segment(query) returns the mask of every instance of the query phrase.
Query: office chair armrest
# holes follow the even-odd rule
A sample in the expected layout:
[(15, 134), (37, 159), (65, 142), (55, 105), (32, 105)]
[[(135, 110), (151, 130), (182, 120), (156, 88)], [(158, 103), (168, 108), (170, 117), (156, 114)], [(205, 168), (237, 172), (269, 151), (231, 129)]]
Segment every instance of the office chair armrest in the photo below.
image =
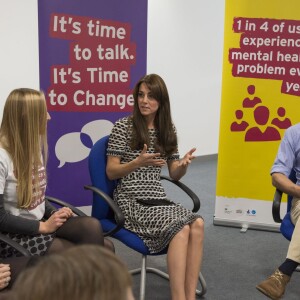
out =
[(87, 186), (84, 186), (85, 189), (90, 190), (97, 194), (99, 196), (107, 203), (114, 213), (116, 223), (116, 227), (115, 227), (109, 231), (104, 233), (104, 236), (110, 236), (117, 232), (118, 231), (123, 227), (125, 222), (125, 218), (122, 212), (118, 206), (112, 198), (104, 192), (97, 188), (93, 186), (85, 185)]
[(13, 240), (9, 237), (1, 233), (0, 234), (0, 241), (2, 241), (16, 250), (24, 256), (29, 257), (31, 256), (30, 252), (18, 243)]
[(198, 196), (189, 188), (186, 185), (179, 181), (176, 181), (171, 178), (167, 176), (161, 175), (161, 179), (164, 180), (166, 180), (176, 185), (186, 193), (192, 200), (194, 204), (194, 206), (192, 210), (193, 212), (197, 212), (200, 208), (200, 200)]
[(56, 198), (49, 196), (46, 195), (45, 198), (50, 202), (56, 204), (60, 205), (59, 206), (71, 208), (72, 212), (78, 216), (87, 216), (86, 214), (79, 209), (68, 203), (57, 198)]
[(283, 192), (277, 189), (276, 189), (273, 200), (272, 211), (273, 220), (277, 223), (281, 223), (282, 221), (281, 217), (280, 216), (280, 208), (282, 196)]

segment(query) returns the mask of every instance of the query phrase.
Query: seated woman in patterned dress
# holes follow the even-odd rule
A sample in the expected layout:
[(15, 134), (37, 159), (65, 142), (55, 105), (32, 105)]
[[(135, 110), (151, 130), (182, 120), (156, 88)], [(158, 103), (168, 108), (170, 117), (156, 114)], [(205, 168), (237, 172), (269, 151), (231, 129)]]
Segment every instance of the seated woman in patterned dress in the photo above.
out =
[(195, 299), (195, 293), (202, 259), (204, 230), (204, 223), (201, 216), (192, 212), (180, 205), (168, 200), (160, 180), (161, 168), (167, 164), (171, 179), (178, 180), (186, 173), (188, 166), (194, 158), (193, 154), (196, 149), (191, 149), (183, 158), (179, 159), (176, 131), (171, 118), (170, 105), (167, 88), (161, 77), (155, 74), (151, 74), (142, 78), (136, 85), (133, 92), (134, 102), (134, 107), (132, 116), (122, 118), (115, 123), (110, 136), (107, 152), (108, 159), (106, 172), (110, 179), (120, 179), (114, 194), (114, 198), (125, 215), (125, 227), (140, 236), (148, 247), (151, 253), (158, 253), (168, 246), (167, 259), (172, 299), (188, 300)]
[[(42, 256), (42, 255), (61, 251), (77, 244), (91, 244), (104, 245), (104, 239), (101, 225), (97, 219), (90, 217), (74, 217), (72, 211), (66, 206), (58, 210), (45, 199), (46, 182), (47, 144), (47, 122), (50, 117), (47, 111), (45, 98), (42, 92), (31, 89), (23, 88), (11, 91), (5, 103), (0, 131), (0, 231), (14, 240), (30, 251), (32, 255)], [(0, 243), (0, 261), (4, 263), (6, 259), (17, 256), (16, 252), (4, 243)], [(11, 264), (11, 274), (20, 270), (12, 270), (15, 264)]]

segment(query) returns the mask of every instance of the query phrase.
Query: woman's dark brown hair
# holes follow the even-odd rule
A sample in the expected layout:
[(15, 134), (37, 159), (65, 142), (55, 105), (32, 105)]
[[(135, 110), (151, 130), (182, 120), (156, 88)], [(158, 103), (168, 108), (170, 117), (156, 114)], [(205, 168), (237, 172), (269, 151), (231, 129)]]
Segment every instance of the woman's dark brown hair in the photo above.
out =
[(157, 139), (155, 145), (157, 151), (164, 155), (172, 155), (177, 149), (177, 138), (172, 121), (169, 97), (168, 91), (165, 83), (159, 75), (155, 74), (150, 74), (141, 78), (136, 85), (133, 91), (134, 102), (134, 106), (132, 118), (133, 122), (133, 135), (131, 147), (134, 149), (142, 149), (144, 144), (149, 145), (149, 136), (146, 121), (142, 114), (140, 112), (138, 104), (138, 95), (141, 84), (144, 83), (151, 92), (153, 98), (159, 102), (159, 107), (155, 117), (154, 124), (155, 128), (157, 131)]

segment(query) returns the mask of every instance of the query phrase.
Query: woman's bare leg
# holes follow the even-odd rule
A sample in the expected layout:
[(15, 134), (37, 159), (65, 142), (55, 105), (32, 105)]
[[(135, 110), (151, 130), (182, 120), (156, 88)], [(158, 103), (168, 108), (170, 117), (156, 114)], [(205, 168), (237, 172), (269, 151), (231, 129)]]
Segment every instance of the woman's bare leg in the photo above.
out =
[(187, 264), (185, 280), (185, 284), (186, 300), (194, 300), (196, 297), (196, 291), (198, 279), (202, 261), (203, 253), (204, 226), (203, 218), (197, 218), (190, 226), (190, 231), (188, 247), (187, 252), (186, 264)]
[(186, 262), (187, 253), (188, 245), (188, 241), (190, 233), (190, 227), (191, 226), (187, 225), (174, 236), (169, 245), (167, 256), (168, 272), (169, 272), (170, 284), (172, 300), (186, 300), (184, 282), (185, 284)]

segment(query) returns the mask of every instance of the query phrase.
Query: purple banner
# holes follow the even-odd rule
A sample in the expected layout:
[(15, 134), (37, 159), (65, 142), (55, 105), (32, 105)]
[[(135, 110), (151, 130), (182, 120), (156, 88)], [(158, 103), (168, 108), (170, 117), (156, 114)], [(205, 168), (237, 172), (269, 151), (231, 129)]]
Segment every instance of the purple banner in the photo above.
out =
[(114, 122), (118, 119), (131, 113), (133, 104), (132, 89), (137, 80), (146, 73), (147, 25), (147, 0), (67, 0), (63, 1), (55, 0), (38, 0), (39, 34), (40, 88), (45, 92), (48, 110), (51, 117), (48, 126), (49, 160), (48, 165), (48, 183), (47, 194), (69, 202), (76, 206), (92, 205), (92, 194), (83, 190), (83, 186), (90, 183), (87, 158), (94, 143), (103, 136), (109, 134)]

